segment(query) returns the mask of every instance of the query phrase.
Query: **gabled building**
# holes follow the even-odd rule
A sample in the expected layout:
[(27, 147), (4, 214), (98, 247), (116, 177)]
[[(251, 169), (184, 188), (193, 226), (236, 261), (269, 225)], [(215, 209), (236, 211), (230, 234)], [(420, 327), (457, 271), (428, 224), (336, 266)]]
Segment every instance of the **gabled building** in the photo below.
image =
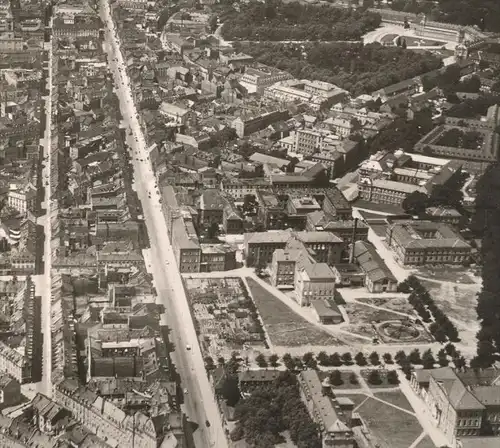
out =
[(364, 283), (369, 292), (396, 292), (398, 282), (383, 260), (377, 252), (374, 246), (367, 242), (361, 241), (357, 241), (354, 243), (353, 254), (353, 258), (360, 267), (365, 275), (365, 279)]
[(328, 395), (318, 375), (318, 372), (314, 370), (304, 370), (298, 376), (299, 384), (301, 391), (301, 395), (313, 420), (318, 424), (322, 439), (323, 447), (355, 448), (356, 445), (351, 427), (352, 402), (342, 409), (339, 402), (335, 398)]

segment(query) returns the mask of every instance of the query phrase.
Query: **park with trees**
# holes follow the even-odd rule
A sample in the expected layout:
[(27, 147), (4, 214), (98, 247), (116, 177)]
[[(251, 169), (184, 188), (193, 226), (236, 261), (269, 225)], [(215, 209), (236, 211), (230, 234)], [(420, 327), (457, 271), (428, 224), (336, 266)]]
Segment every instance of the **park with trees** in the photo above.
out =
[(475, 358), (471, 361), (471, 365), (479, 367), (489, 367), (495, 362), (500, 353), (500, 223), (500, 165), (498, 163), (489, 167), (478, 181), (476, 187), (476, 193), (475, 214), (472, 220), (471, 227), (475, 234), (482, 238), (482, 289), (478, 295), (476, 308), (481, 327), (477, 335), (477, 353)]
[(314, 79), (332, 83), (351, 92), (354, 96), (372, 92), (395, 83), (418, 76), (441, 67), (442, 60), (430, 53), (420, 53), (398, 47), (389, 47), (376, 43), (365, 45), (358, 43), (337, 42), (331, 43), (306, 43), (302, 44), (265, 42), (255, 43), (234, 42), (236, 49), (252, 56), (259, 62), (288, 72), (298, 79)]
[(233, 441), (244, 439), (248, 445), (257, 448), (266, 448), (284, 442), (283, 431), (289, 431), (291, 440), (300, 448), (321, 448), (321, 442), (318, 427), (312, 420), (301, 398), (297, 377), (288, 371), (282, 373), (272, 384), (260, 386), (254, 389), (249, 397), (240, 399), (235, 408), (235, 418), (239, 421), (230, 436)]
[(419, 14), (425, 14), (429, 20), (433, 20), (461, 25), (465, 25), (478, 26), (481, 30), (496, 32), (500, 32), (500, 3), (496, 0), (440, 0), (429, 2), (424, 2), (416, 0), (395, 0), (389, 3), (391, 9), (408, 13)]
[(296, 2), (285, 3), (280, 0), (267, 0), (263, 3), (253, 1), (245, 5), (241, 4), (239, 13), (226, 16), (222, 30), (222, 35), (226, 40), (297, 41), (341, 41), (360, 40), (362, 35), (377, 28), (381, 22), (381, 18), (379, 14), (360, 9), (335, 8), (328, 5), (315, 5)]

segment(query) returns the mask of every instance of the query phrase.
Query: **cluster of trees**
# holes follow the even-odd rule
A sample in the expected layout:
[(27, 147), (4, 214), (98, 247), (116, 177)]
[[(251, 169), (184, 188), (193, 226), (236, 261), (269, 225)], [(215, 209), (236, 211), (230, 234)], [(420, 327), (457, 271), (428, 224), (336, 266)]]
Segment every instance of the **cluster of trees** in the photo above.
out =
[(475, 99), (467, 99), (464, 101), (454, 105), (446, 112), (447, 116), (459, 118), (475, 118), (486, 115), (488, 108), (493, 105), (500, 103), (500, 95), (496, 94), (494, 95), (482, 95)]
[[(413, 120), (409, 120), (404, 116), (399, 116), (388, 126), (373, 137), (366, 141), (361, 139), (360, 144), (360, 152), (366, 157), (377, 152), (382, 148), (393, 151), (400, 150), (407, 152), (412, 152), (416, 143), (434, 127), (431, 110), (427, 108), (416, 112)], [(356, 139), (359, 137), (355, 134), (349, 138)]]
[(487, 31), (496, 32), (500, 32), (500, 3), (496, 0), (439, 0), (438, 5), (438, 9), (437, 20), (462, 25), (477, 25), (482, 29)]
[(444, 343), (448, 340), (455, 342), (459, 341), (459, 337), (457, 328), (437, 305), (426, 288), (422, 285), (417, 277), (413, 276), (409, 276), (406, 280), (399, 285), (399, 290), (403, 292), (410, 292), (409, 301), (424, 322), (429, 322), (433, 321), (429, 327), (429, 330), (436, 341)]
[(257, 448), (267, 448), (283, 442), (282, 432), (289, 431), (292, 440), (298, 448), (320, 448), (319, 428), (312, 420), (300, 396), (300, 391), (297, 379), (291, 372), (284, 372), (272, 385), (258, 387), (253, 390), (250, 397), (240, 400), (235, 409), (235, 418), (239, 421), (231, 434), (231, 439), (235, 441), (245, 439), (249, 446)]
[(464, 216), (468, 215), (462, 204), (463, 198), (463, 193), (462, 188), (468, 176), (468, 174), (464, 172), (459, 176), (457, 176), (454, 182), (443, 185), (435, 185), (430, 195), (420, 192), (413, 192), (404, 199), (402, 203), (402, 207), (407, 213), (424, 217), (425, 217), (426, 208), (436, 206), (444, 206), (457, 208), (456, 209)]
[(441, 67), (442, 61), (430, 53), (420, 53), (403, 49), (399, 47), (387, 47), (377, 43), (365, 45), (338, 42), (332, 43), (309, 43), (301, 45), (289, 43), (277, 43), (268, 42), (258, 44), (238, 43), (237, 49), (251, 55), (259, 62), (287, 71), (297, 78), (315, 79), (332, 83), (350, 91), (354, 95), (369, 93), (392, 84), (414, 77)]
[(335, 8), (327, 5), (309, 5), (296, 2), (284, 3), (280, 0), (268, 0), (264, 3), (251, 2), (247, 5), (241, 5), (241, 12), (227, 17), (222, 29), (223, 38), (230, 40), (297, 41), (305, 41), (318, 40), (322, 41), (351, 40), (359, 40), (362, 35), (377, 28), (381, 22), (381, 18), (379, 14), (361, 10)]
[(500, 351), (500, 222), (500, 165), (497, 163), (486, 170), (484, 174), (477, 182), (476, 193), (475, 213), (470, 228), (478, 235), (482, 237), (482, 289), (478, 295), (477, 306), (476, 308), (481, 327), (477, 335), (477, 356), (472, 360), (471, 365), (481, 367), (487, 367), (493, 364)]
[[(304, 369), (316, 369), (319, 365), (325, 367), (332, 367), (349, 366), (355, 363), (360, 366), (366, 366), (370, 364), (374, 366), (378, 366), (382, 363), (379, 354), (375, 351), (370, 354), (367, 359), (362, 352), (358, 352), (354, 357), (350, 352), (346, 352), (341, 355), (337, 352), (329, 355), (324, 351), (322, 351), (315, 356), (312, 352), (305, 353), (302, 357), (296, 356), (294, 357), (288, 353), (284, 354), (281, 360), (284, 366), (290, 371), (298, 371)], [(275, 368), (280, 365), (279, 358), (275, 353), (267, 357), (260, 353), (255, 359), (259, 367), (264, 368), (270, 367)], [(385, 364), (393, 364), (391, 353), (385, 353), (382, 357)]]
[(466, 366), (466, 361), (465, 359), (452, 343), (448, 343), (444, 348), (440, 349), (437, 355), (437, 361), (430, 349), (421, 354), (419, 349), (414, 349), (408, 355), (402, 350), (397, 352), (394, 358), (395, 362), (399, 365), (406, 376), (409, 379), (414, 365), (421, 365), (425, 369), (430, 369), (434, 368), (437, 362), (442, 367), (448, 366), (451, 358), (456, 369), (464, 369)]
[(224, 147), (230, 142), (237, 138), (236, 129), (229, 127), (224, 128), (215, 132), (210, 135), (210, 147)]
[(480, 78), (476, 75), (470, 76), (462, 80), (461, 68), (456, 64), (451, 64), (444, 70), (422, 77), (422, 84), (425, 91), (428, 91), (438, 86), (449, 99), (458, 102), (458, 98), (456, 98), (455, 92), (479, 93), (481, 86)]
[(450, 128), (444, 132), (437, 142), (438, 145), (447, 146), (457, 148), (472, 149), (477, 150), (482, 145), (483, 139), (482, 134), (476, 131), (471, 130), (465, 132), (460, 129), (456, 128)]
[(416, 0), (395, 0), (389, 5), (393, 10), (416, 14), (425, 13), (428, 19), (462, 25), (476, 25), (483, 30), (496, 32), (500, 31), (500, 3), (495, 0), (439, 0), (436, 2), (423, 2)]
[(158, 18), (157, 27), (158, 31), (162, 31), (167, 23), (168, 19), (175, 13), (179, 11), (179, 7), (177, 6), (171, 6), (169, 5), (164, 8), (160, 13)]

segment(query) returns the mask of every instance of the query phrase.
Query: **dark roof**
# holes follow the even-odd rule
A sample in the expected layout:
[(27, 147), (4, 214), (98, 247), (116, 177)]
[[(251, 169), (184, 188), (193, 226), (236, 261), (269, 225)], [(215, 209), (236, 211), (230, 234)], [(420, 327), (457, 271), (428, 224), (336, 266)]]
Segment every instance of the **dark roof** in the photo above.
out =
[(271, 370), (265, 369), (267, 370), (246, 370), (238, 374), (238, 378), (240, 382), (271, 382), (277, 379), (281, 372), (276, 370)]

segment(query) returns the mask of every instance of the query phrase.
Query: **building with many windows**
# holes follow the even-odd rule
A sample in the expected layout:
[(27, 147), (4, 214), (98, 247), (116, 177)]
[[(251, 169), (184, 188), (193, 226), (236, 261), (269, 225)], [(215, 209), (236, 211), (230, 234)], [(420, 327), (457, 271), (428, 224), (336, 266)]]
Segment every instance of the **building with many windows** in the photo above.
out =
[(9, 190), (8, 197), (8, 205), (21, 213), (25, 214), (29, 211), (34, 211), (35, 204), (36, 200), (36, 190), (33, 186), (29, 185), (23, 188), (13, 188)]
[(325, 385), (320, 379), (317, 370), (308, 369), (303, 371), (298, 375), (298, 379), (302, 398), (313, 420), (318, 424), (322, 439), (323, 447), (353, 448), (357, 446), (351, 427), (352, 413), (354, 405), (351, 400), (337, 400), (331, 390), (330, 385)]
[[(472, 368), (465, 371), (458, 371), (448, 367), (417, 371), (412, 374), (411, 385), (424, 400), (436, 425), (444, 433), (452, 447), (459, 439), (476, 437), (481, 435), (492, 434), (496, 436), (500, 435), (500, 398), (499, 371), (493, 368), (477, 370)], [(478, 444), (469, 446), (482, 446), (478, 438)]]
[(332, 265), (340, 262), (344, 246), (344, 242), (340, 238), (329, 232), (293, 232), (286, 230), (273, 231), (253, 233), (246, 233), (244, 240), (244, 249), (247, 265), (252, 266), (265, 263), (268, 264), (272, 261), (274, 252), (278, 249), (284, 249), (293, 241), (298, 244), (299, 249), (305, 248), (315, 261)]
[(386, 241), (390, 248), (394, 251), (399, 262), (404, 265), (454, 264), (462, 264), (469, 260), (472, 249), (470, 245), (466, 242), (449, 226), (443, 223), (427, 221), (409, 221), (396, 223), (388, 226), (386, 233)]
[(240, 84), (247, 88), (249, 93), (254, 93), (263, 94), (265, 88), (275, 83), (294, 78), (288, 73), (275, 68), (266, 66), (262, 64), (254, 64), (254, 66), (248, 66), (240, 80)]
[(54, 387), (54, 400), (61, 405), (70, 410), (74, 417), (93, 433), (105, 439), (108, 444), (125, 447), (132, 446), (139, 448), (156, 448), (161, 445), (173, 448), (182, 446), (183, 440), (182, 430), (173, 425), (174, 420), (162, 415), (160, 418), (152, 418), (139, 411), (132, 415), (128, 415), (116, 405), (83, 386), (79, 386), (76, 380), (66, 379)]

